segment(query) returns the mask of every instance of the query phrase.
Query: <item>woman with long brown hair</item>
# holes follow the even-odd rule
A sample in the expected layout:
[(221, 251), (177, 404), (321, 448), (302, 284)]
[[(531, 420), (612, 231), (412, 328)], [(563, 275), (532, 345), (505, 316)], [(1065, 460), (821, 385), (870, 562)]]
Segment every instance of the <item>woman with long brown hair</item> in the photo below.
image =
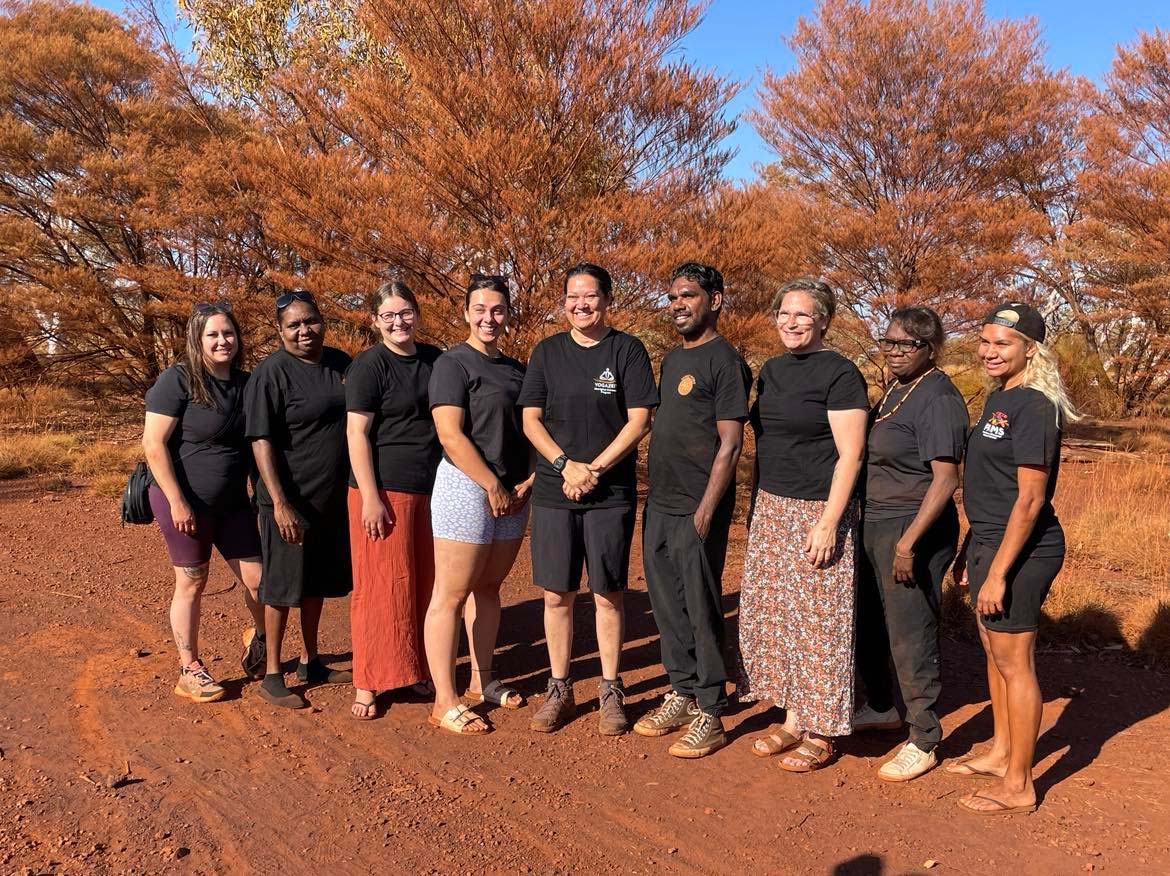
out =
[(251, 463), (241, 402), (249, 374), (241, 368), (243, 345), (239, 327), (226, 301), (212, 304), (197, 304), (188, 322), (185, 360), (163, 371), (146, 395), (146, 413), (142, 444), (154, 482), (149, 489), (150, 504), (167, 546), (175, 574), (175, 587), (170, 608), (170, 622), (180, 661), (180, 674), (174, 693), (200, 704), (222, 699), (226, 691), (212, 678), (199, 656), (200, 601), (207, 581), (212, 547), (216, 548), (244, 587), (244, 597), (254, 625), (245, 632), (244, 671), (253, 678), (264, 672), (263, 610), (256, 599), (261, 572), (259, 537), (246, 486)]

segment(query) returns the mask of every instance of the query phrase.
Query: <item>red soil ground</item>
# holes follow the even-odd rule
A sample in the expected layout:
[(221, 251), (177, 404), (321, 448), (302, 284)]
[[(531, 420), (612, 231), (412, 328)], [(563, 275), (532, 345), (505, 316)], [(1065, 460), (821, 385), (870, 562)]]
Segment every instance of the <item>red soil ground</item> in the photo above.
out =
[[(166, 618), (170, 571), (153, 527), (119, 529), (111, 502), (78, 493), (49, 494), (35, 481), (0, 483), (0, 551), (6, 584), (0, 594), (0, 873), (363, 873), (371, 871), (439, 873), (730, 872), (832, 874), (1170, 872), (1170, 716), (1170, 678), (1097, 658), (1041, 653), (1039, 671), (1046, 701), (1037, 780), (1043, 803), (1036, 815), (999, 819), (965, 816), (954, 804), (973, 782), (937, 771), (907, 786), (879, 783), (874, 770), (901, 740), (897, 733), (845, 740), (838, 763), (813, 775), (792, 776), (750, 754), (751, 738), (771, 721), (758, 705), (729, 716), (733, 744), (711, 758), (689, 763), (667, 756), (668, 740), (599, 737), (595, 731), (597, 660), (588, 603), (580, 603), (574, 672), (583, 715), (558, 734), (540, 737), (527, 731), (527, 713), (491, 712), (499, 731), (482, 739), (460, 739), (428, 728), (426, 704), (396, 695), (383, 696), (384, 718), (358, 723), (347, 714), (352, 692), (342, 687), (311, 689), (312, 710), (292, 714), (265, 705), (241, 679), (237, 642), (245, 617), (240, 590), (217, 563), (204, 607), (203, 649), (214, 674), (226, 681), (231, 696), (219, 704), (195, 707), (171, 694), (176, 668)], [(991, 732), (980, 655), (971, 643), (945, 641), (944, 756), (961, 756)], [(528, 694), (538, 693), (546, 679), (539, 607), (523, 560), (508, 581), (497, 668)], [(648, 601), (640, 577), (629, 599), (629, 633), (624, 674), (634, 715), (648, 709), (666, 688)], [(347, 604), (327, 607), (322, 648), (348, 660)], [(729, 609), (734, 607), (743, 551), (742, 534), (734, 543), (726, 577)]]

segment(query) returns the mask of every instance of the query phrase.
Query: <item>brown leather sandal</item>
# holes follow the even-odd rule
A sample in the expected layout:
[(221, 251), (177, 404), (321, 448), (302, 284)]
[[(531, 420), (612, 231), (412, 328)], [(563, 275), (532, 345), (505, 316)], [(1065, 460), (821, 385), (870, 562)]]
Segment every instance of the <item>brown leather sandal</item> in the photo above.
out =
[[(805, 773), (814, 771), (827, 765), (831, 760), (834, 754), (833, 744), (806, 737), (800, 746), (779, 763), (780, 768), (786, 771), (797, 773)], [(784, 762), (789, 759), (796, 760), (797, 764), (791, 764)]]
[(803, 736), (794, 736), (781, 727), (777, 732), (756, 738), (750, 752), (757, 757), (766, 758), (775, 756), (798, 746), (803, 740)]

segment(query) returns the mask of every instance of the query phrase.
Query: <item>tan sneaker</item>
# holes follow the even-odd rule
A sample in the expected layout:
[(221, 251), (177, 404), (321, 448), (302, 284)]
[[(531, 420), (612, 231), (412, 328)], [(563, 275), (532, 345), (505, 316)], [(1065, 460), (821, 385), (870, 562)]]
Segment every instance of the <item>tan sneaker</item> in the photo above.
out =
[(543, 704), (530, 721), (530, 729), (537, 732), (551, 733), (563, 726), (575, 715), (576, 707), (571, 681), (550, 678)]
[(621, 735), (629, 731), (628, 719), (625, 713), (624, 704), (625, 695), (619, 679), (612, 682), (602, 679), (599, 689), (599, 734), (609, 736)]
[(190, 666), (181, 669), (180, 677), (174, 689), (176, 695), (189, 699), (197, 703), (209, 703), (222, 699), (227, 691), (215, 681), (200, 661)]
[(667, 692), (661, 706), (645, 715), (634, 724), (634, 733), (646, 737), (659, 737), (684, 729), (700, 714), (694, 699), (671, 690)]
[(686, 733), (667, 750), (674, 757), (691, 759), (704, 757), (727, 745), (727, 739), (721, 719), (718, 715), (699, 712), (698, 716), (692, 721)]
[(902, 782), (909, 781), (922, 775), (937, 765), (937, 757), (934, 750), (924, 752), (911, 742), (907, 742), (891, 760), (882, 765), (878, 772), (878, 776), (881, 780), (889, 782)]

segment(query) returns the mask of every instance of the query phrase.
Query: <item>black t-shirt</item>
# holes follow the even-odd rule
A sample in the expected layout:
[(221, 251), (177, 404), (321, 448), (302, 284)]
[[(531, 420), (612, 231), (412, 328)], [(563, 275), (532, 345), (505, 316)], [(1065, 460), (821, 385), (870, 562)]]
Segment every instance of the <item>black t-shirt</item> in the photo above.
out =
[(1064, 535), (1051, 503), (1057, 484), (1062, 433), (1058, 424), (1056, 406), (1038, 390), (1026, 386), (992, 392), (968, 439), (964, 478), (963, 501), (974, 539), (981, 544), (997, 546), (1003, 538), (1011, 511), (1018, 497), (1018, 466), (1048, 466), (1049, 474), (1046, 489), (1045, 502), (1024, 551), (1039, 556), (1060, 555), (1064, 548)]
[(445, 405), (464, 408), (462, 429), (506, 488), (511, 489), (528, 477), (531, 448), (522, 430), (521, 414), (517, 401), (526, 371), (523, 363), (506, 356), (489, 357), (463, 341), (442, 355), (434, 363), (429, 389), (430, 408)]
[(219, 380), (208, 374), (207, 385), (215, 405), (215, 409), (193, 402), (190, 395), (188, 369), (183, 365), (175, 365), (162, 372), (145, 396), (147, 412), (178, 418), (179, 421), (168, 439), (167, 448), (180, 488), (190, 504), (200, 510), (229, 510), (247, 504), (246, 484), (252, 461), (244, 427), (245, 419), (241, 401), (249, 376), (247, 372), (234, 369), (227, 380)]
[[(266, 439), (273, 445), (281, 484), (289, 501), (296, 507), (322, 511), (344, 505), (348, 480), (344, 375), (351, 361), (347, 353), (325, 346), (320, 362), (314, 364), (297, 358), (282, 349), (273, 353), (257, 366), (246, 390), (247, 436), (252, 439)], [(256, 484), (257, 503), (271, 507), (272, 499), (261, 477)]]
[[(374, 413), (369, 439), (374, 451), (375, 477), (380, 489), (398, 492), (430, 494), (441, 452), (430, 410), (428, 388), (434, 363), (442, 353), (438, 347), (416, 343), (416, 353), (410, 356), (398, 355), (380, 343), (358, 355), (350, 366), (345, 379), (346, 410)], [(351, 472), (349, 485), (356, 488), (357, 483)]]
[[(587, 348), (573, 341), (570, 332), (560, 332), (538, 343), (532, 352), (519, 402), (522, 407), (542, 408), (544, 426), (570, 460), (589, 463), (609, 445), (628, 421), (628, 408), (655, 407), (659, 401), (652, 367), (644, 345), (633, 336), (611, 328), (599, 343)], [(600, 478), (598, 486), (577, 503), (563, 494), (563, 478), (546, 459), (538, 459), (533, 494), (534, 505), (564, 508), (617, 507), (636, 503), (636, 450), (630, 452)]]
[(880, 400), (870, 412), (870, 428), (867, 445), (865, 520), (883, 520), (916, 515), (933, 479), (931, 461), (945, 458), (961, 462), (969, 423), (964, 400), (947, 375), (937, 370), (924, 376), (917, 385), (911, 383), (894, 387), (883, 404)]
[(751, 421), (756, 437), (759, 488), (778, 496), (807, 500), (827, 500), (838, 455), (829, 424), (828, 410), (868, 410), (869, 404), (865, 380), (856, 366), (834, 351), (822, 350), (813, 353), (781, 355), (765, 362), (756, 383), (757, 398), (751, 409)]
[[(752, 376), (750, 369), (735, 348), (720, 335), (693, 348), (676, 347), (663, 360), (660, 373), (661, 404), (657, 412), (648, 455), (650, 487), (648, 502), (655, 509), (668, 514), (687, 515), (694, 513), (705, 492), (719, 443), (716, 423), (720, 420), (746, 420)], [(734, 505), (734, 477), (720, 505)]]

